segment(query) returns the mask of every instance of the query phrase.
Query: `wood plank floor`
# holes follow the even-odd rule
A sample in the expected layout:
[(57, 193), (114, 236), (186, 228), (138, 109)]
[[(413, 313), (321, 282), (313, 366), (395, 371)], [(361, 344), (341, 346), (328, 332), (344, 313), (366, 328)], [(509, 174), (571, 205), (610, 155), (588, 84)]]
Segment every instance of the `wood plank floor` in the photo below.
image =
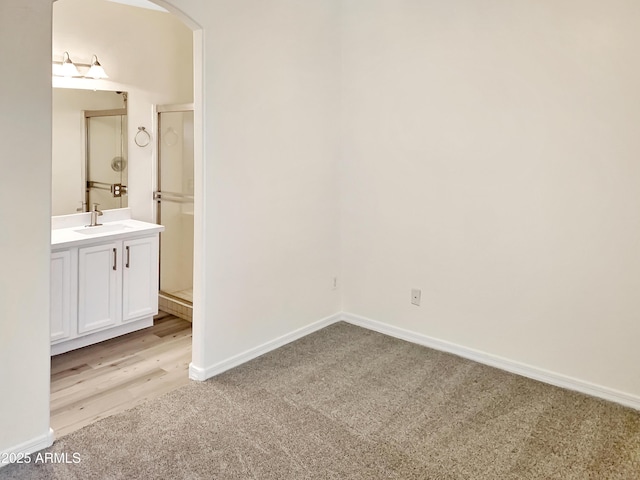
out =
[(178, 388), (188, 383), (188, 366), (191, 360), (191, 323), (163, 312), (154, 318), (154, 326), (93, 345), (52, 357), (51, 362), (51, 426), (59, 438), (98, 420), (123, 411)]

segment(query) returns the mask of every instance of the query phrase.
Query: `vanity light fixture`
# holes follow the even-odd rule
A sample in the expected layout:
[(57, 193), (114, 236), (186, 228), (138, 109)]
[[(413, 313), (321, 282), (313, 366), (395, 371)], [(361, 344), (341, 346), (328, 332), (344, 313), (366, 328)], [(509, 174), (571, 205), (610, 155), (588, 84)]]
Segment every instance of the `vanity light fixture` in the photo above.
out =
[(92, 57), (91, 65), (89, 70), (84, 77), (88, 77), (96, 79), (104, 79), (108, 77), (104, 69), (98, 61), (97, 56), (94, 54)]
[[(60, 73), (61, 76), (69, 77), (80, 76), (80, 74), (75, 64), (71, 60), (69, 56), (68, 52), (64, 52), (63, 56), (63, 60), (61, 64)], [(53, 62), (56, 63), (58, 62)]]
[[(91, 64), (75, 63), (70, 59), (69, 53), (65, 51), (64, 53), (62, 62), (58, 61), (53, 61), (53, 75), (67, 77), (81, 77), (97, 79), (101, 79), (108, 78), (108, 76), (98, 61), (96, 54), (92, 56)], [(77, 67), (79, 66), (84, 67), (89, 67), (89, 70), (85, 74), (81, 74)]]

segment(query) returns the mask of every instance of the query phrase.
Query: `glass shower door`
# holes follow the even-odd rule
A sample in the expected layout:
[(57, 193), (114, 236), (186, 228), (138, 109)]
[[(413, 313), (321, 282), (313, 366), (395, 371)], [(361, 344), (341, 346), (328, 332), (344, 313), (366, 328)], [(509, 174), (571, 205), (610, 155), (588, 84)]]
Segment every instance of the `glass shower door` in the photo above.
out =
[(92, 111), (85, 111), (86, 134), (86, 207), (89, 211), (94, 203), (98, 203), (101, 210), (127, 207), (126, 185), (127, 181), (127, 162), (126, 158), (127, 132), (127, 120), (126, 109), (118, 109), (116, 110)]
[(175, 308), (192, 306), (193, 296), (193, 261), (194, 209), (193, 198), (194, 190), (193, 105), (158, 106), (158, 162), (157, 171), (158, 185), (154, 197), (157, 202), (157, 222), (165, 226), (165, 231), (161, 234), (160, 249), (160, 294), (162, 307), (164, 298), (178, 304)]

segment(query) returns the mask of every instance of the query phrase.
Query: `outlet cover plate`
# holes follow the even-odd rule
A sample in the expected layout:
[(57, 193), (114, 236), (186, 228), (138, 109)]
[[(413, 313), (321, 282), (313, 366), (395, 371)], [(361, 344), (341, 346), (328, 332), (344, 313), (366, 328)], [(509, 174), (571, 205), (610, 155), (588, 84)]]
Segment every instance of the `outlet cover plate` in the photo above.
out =
[(412, 289), (411, 292), (411, 303), (414, 305), (419, 306), (421, 301), (421, 290), (419, 289)]

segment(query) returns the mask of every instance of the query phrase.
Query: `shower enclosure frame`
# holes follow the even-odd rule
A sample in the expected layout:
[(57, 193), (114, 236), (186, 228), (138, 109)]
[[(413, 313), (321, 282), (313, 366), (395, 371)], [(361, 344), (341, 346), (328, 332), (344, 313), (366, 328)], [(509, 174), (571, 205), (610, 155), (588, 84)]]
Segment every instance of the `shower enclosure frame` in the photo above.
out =
[[(194, 103), (186, 103), (184, 104), (155, 105), (155, 116), (157, 137), (156, 140), (156, 169), (155, 176), (156, 190), (152, 193), (156, 208), (155, 213), (157, 223), (162, 225), (162, 201), (173, 203), (184, 204), (194, 204), (194, 195), (177, 192), (167, 191), (163, 191), (162, 178), (162, 147), (161, 143), (163, 140), (161, 115), (165, 113), (179, 113), (194, 112)], [(192, 316), (193, 302), (174, 295), (170, 292), (162, 290), (162, 234), (160, 237), (160, 272), (158, 280), (158, 291), (161, 309), (166, 309), (177, 315), (190, 320)], [(193, 287), (193, 277), (191, 284)]]
[[(128, 110), (126, 104), (126, 96), (125, 99), (125, 107), (117, 109), (93, 110), (87, 110), (83, 111), (84, 121), (84, 157), (85, 159), (82, 180), (85, 192), (84, 199), (83, 211), (87, 211), (91, 210), (90, 199), (90, 190), (93, 188), (103, 190), (113, 191), (111, 184), (100, 182), (90, 181), (90, 157), (91, 153), (90, 142), (90, 119), (98, 117), (114, 117), (119, 116), (122, 123), (122, 117), (125, 117), (128, 125)], [(120, 137), (121, 141), (120, 156), (124, 158), (127, 145), (124, 139), (124, 130), (121, 123)], [(126, 185), (123, 185), (123, 194), (126, 195), (127, 189)]]

